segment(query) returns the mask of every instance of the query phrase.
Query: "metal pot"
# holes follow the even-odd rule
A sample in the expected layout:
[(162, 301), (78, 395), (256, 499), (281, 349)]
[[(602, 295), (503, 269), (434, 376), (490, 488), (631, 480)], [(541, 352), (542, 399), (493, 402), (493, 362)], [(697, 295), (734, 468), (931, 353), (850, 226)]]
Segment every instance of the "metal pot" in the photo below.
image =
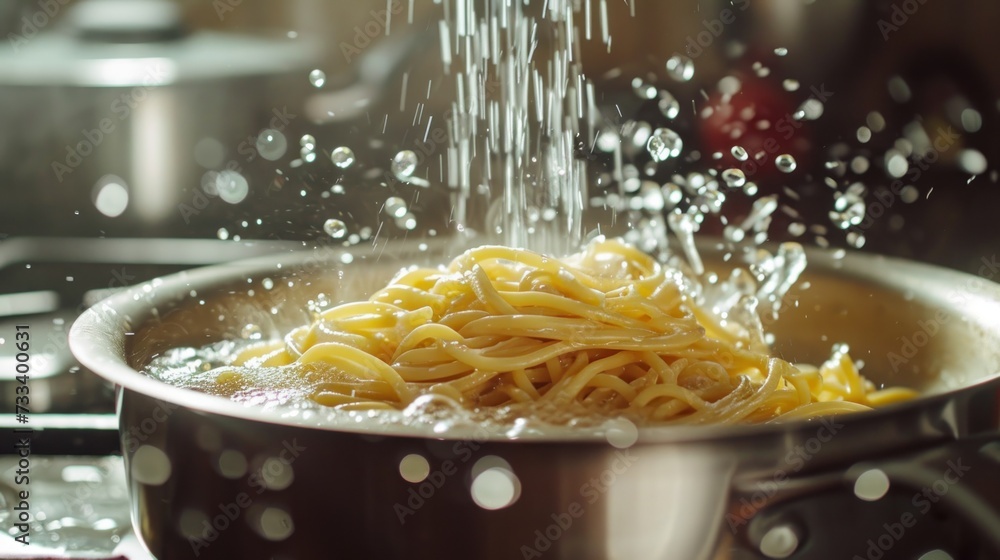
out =
[[(642, 428), (636, 441), (575, 430), (514, 439), (466, 428), (438, 434), (428, 430), (341, 421), (328, 423), (320, 415), (250, 407), (161, 383), (139, 373), (152, 357), (170, 349), (236, 337), (247, 322), (263, 326), (266, 337), (307, 321), (306, 302), (324, 292), (332, 302), (360, 298), (404, 264), (442, 257), (391, 244), (375, 252), (357, 252), (346, 266), (340, 250), (301, 253), (191, 271), (153, 282), (100, 303), (82, 316), (69, 333), (72, 351), (83, 364), (120, 387), (119, 415), (136, 531), (156, 558), (478, 558), (638, 559), (775, 558), (914, 558), (935, 548), (959, 558), (993, 558), (1000, 550), (1000, 521), (993, 507), (1000, 499), (995, 477), (1000, 357), (1000, 287), (963, 274), (904, 261), (852, 253), (839, 259), (826, 252), (813, 252), (796, 305), (770, 327), (779, 341), (774, 350), (786, 359), (817, 363), (827, 357), (832, 343), (847, 342), (872, 381), (922, 388), (926, 397), (872, 412), (814, 422), (732, 427)], [(514, 494), (495, 511), (477, 505), (476, 485), (485, 472), (498, 470)], [(426, 478), (414, 484), (401, 477), (401, 461), (414, 455), (427, 461)]]
[[(306, 76), (318, 57), (318, 46), (304, 39), (284, 40), (191, 30), (184, 24), (177, 4), (166, 0), (83, 0), (64, 7), (65, 1), (40, 3), (14, 23), (16, 28), (0, 47), (0, 121), (6, 125), (0, 139), (0, 171), (6, 203), (0, 212), (7, 229), (22, 234), (93, 235), (97, 223), (106, 235), (128, 235), (138, 230), (150, 235), (202, 235), (215, 232), (228, 204), (202, 193), (202, 178), (207, 171), (227, 169), (243, 173), (252, 188), (263, 189), (271, 171), (255, 171), (251, 164), (261, 159), (254, 141), (263, 129), (286, 130), (302, 113), (298, 109), (310, 88)], [(39, 220), (38, 212), (24, 212), (27, 208), (44, 209), (47, 219)]]

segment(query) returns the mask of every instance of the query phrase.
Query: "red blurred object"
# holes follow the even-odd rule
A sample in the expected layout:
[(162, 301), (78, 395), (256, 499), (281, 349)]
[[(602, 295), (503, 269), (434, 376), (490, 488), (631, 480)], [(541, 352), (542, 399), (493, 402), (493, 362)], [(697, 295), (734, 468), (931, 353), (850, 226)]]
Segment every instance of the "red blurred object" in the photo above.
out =
[[(797, 170), (808, 169), (813, 150), (812, 129), (809, 121), (796, 119), (794, 115), (799, 106), (794, 97), (801, 97), (786, 90), (771, 78), (762, 78), (750, 74), (739, 77), (743, 84), (737, 94), (728, 95), (718, 92), (711, 94), (704, 110), (711, 113), (700, 121), (699, 129), (703, 151), (708, 154), (720, 152), (724, 155), (718, 162), (719, 169), (735, 168), (742, 169), (748, 180), (767, 183), (789, 175), (778, 170), (774, 162), (779, 155), (786, 154), (793, 156), (797, 163)], [(745, 149), (750, 158), (740, 162), (731, 152), (735, 145)]]

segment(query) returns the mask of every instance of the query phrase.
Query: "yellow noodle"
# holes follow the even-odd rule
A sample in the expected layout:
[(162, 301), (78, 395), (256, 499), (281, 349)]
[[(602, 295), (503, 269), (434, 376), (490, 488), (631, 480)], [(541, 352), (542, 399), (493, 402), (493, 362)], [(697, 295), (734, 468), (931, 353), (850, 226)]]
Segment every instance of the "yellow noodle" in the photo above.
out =
[(525, 415), (570, 405), (588, 407), (601, 414), (624, 414), (649, 423), (705, 424), (786, 421), (861, 410), (914, 398), (915, 392), (905, 389), (877, 389), (860, 375), (850, 357), (841, 352), (820, 367), (797, 367), (769, 355), (748, 337), (749, 327), (724, 322), (685, 293), (679, 272), (664, 267), (652, 257), (618, 241), (598, 241), (574, 256), (559, 260), (528, 251), (490, 246), (470, 250), (444, 268), (405, 270), (367, 301), (344, 304), (322, 312), (314, 323), (293, 330), (281, 342), (251, 345), (218, 372), (217, 385), (242, 388), (241, 367), (270, 366), (287, 374), (289, 387), (300, 381), (313, 389), (312, 398), (323, 405), (350, 410), (405, 408), (422, 394), (440, 394), (472, 408), (507, 406)]

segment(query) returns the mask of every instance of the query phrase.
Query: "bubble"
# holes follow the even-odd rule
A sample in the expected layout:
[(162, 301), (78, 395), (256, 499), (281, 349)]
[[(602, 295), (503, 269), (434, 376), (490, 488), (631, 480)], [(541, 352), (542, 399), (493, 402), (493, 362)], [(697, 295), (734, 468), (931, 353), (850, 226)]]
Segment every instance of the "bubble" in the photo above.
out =
[(331, 154), (331, 160), (333, 164), (342, 169), (349, 168), (355, 161), (355, 154), (350, 148), (341, 146), (334, 149)]
[(680, 136), (675, 132), (669, 129), (663, 128), (659, 128), (654, 131), (647, 143), (647, 149), (654, 161), (661, 162), (669, 159), (678, 157), (683, 149), (683, 142)]
[(307, 134), (300, 137), (300, 144), (303, 148), (307, 148), (311, 150), (315, 149), (316, 145), (316, 140), (314, 136)]
[(323, 226), (324, 232), (331, 237), (337, 239), (343, 238), (347, 233), (347, 227), (345, 223), (338, 219), (327, 219)]
[(739, 243), (743, 241), (745, 237), (745, 231), (738, 227), (733, 225), (725, 226), (724, 235), (725, 239), (733, 243)]
[(300, 156), (306, 163), (311, 163), (315, 161), (317, 157), (313, 147), (302, 147), (300, 151)]
[(263, 337), (263, 331), (261, 327), (257, 324), (249, 323), (244, 326), (241, 331), (241, 337), (247, 340), (261, 340)]
[(792, 92), (796, 91), (800, 88), (800, 84), (797, 80), (791, 79), (787, 79), (783, 81), (783, 88), (787, 91)]
[(748, 196), (752, 197), (757, 195), (759, 191), (759, 187), (756, 183), (747, 181), (743, 186), (743, 192)]
[(790, 173), (796, 170), (797, 166), (797, 163), (793, 156), (787, 154), (783, 154), (776, 157), (775, 164), (779, 170), (785, 173)]
[(863, 126), (858, 128), (856, 135), (859, 142), (866, 143), (870, 141), (872, 137), (872, 132), (867, 126)]
[(608, 153), (613, 152), (621, 145), (621, 139), (617, 131), (611, 127), (603, 129), (598, 136), (596, 145), (599, 150)]
[(219, 228), (217, 232), (217, 235), (218, 239), (223, 240), (228, 240), (230, 236), (230, 235), (229, 231), (225, 228)]
[(798, 120), (818, 120), (823, 114), (825, 109), (823, 103), (814, 98), (810, 98), (802, 103), (797, 111), (794, 113), (793, 117)]
[(898, 152), (892, 150), (887, 154), (886, 165), (886, 169), (891, 178), (902, 178), (908, 172), (909, 166), (907, 159), (903, 155)]
[(911, 185), (906, 185), (900, 192), (900, 197), (903, 202), (909, 204), (916, 202), (919, 198), (919, 190), (915, 186)]
[(408, 212), (406, 202), (402, 199), (398, 197), (390, 197), (385, 202), (384, 208), (386, 213), (395, 218), (403, 218)]
[(866, 242), (866, 239), (864, 235), (857, 232), (849, 232), (847, 236), (847, 240), (848, 244), (857, 249), (863, 248)]
[(660, 97), (658, 104), (658, 106), (662, 114), (667, 118), (673, 120), (679, 115), (680, 109), (680, 105), (676, 98), (670, 93), (666, 91), (661, 91), (659, 95)]
[(781, 47), (774, 49), (774, 53), (778, 56), (781, 57), (787, 56), (788, 52), (787, 48)]
[(978, 132), (982, 127), (982, 115), (976, 110), (971, 108), (967, 108), (962, 111), (960, 119), (963, 127), (966, 131), (971, 133)]
[(693, 60), (685, 56), (677, 54), (671, 57), (666, 63), (666, 69), (669, 76), (676, 81), (681, 82), (688, 82), (694, 77), (695, 71)]
[(148, 445), (143, 445), (133, 455), (130, 466), (133, 479), (142, 484), (157, 486), (164, 484), (170, 477), (172, 469), (169, 457), (161, 449)]
[(287, 151), (288, 146), (287, 139), (281, 132), (273, 129), (264, 129), (258, 136), (256, 140), (256, 148), (260, 156), (269, 161), (276, 161), (283, 157)]
[(246, 198), (249, 192), (249, 186), (247, 180), (238, 172), (231, 170), (224, 170), (219, 173), (216, 178), (216, 189), (220, 198), (224, 201), (230, 204), (238, 204)]
[(912, 92), (906, 81), (901, 77), (897, 75), (890, 78), (887, 85), (891, 97), (898, 103), (904, 103), (910, 100), (912, 96)]
[(124, 181), (110, 175), (111, 178), (106, 178), (99, 181), (94, 200), (95, 207), (102, 214), (110, 218), (114, 218), (119, 216), (124, 213), (129, 204), (129, 194), (127, 189), (124, 185)]
[(417, 484), (425, 480), (430, 475), (430, 465), (426, 458), (418, 454), (409, 454), (400, 461), (399, 472), (402, 478), (411, 483)]
[(744, 186), (746, 182), (746, 178), (744, 172), (739, 169), (733, 168), (723, 170), (722, 177), (723, 180), (729, 188), (740, 188)]
[(313, 69), (309, 74), (309, 81), (313, 86), (317, 88), (321, 88), (325, 85), (326, 81), (326, 73), (319, 69)]
[(734, 158), (741, 162), (749, 160), (749, 155), (747, 151), (743, 147), (739, 146), (732, 146), (731, 153)]
[(410, 150), (403, 150), (396, 154), (391, 163), (391, 170), (398, 178), (403, 179), (411, 177), (416, 170), (419, 160), (417, 154)]
[(632, 87), (635, 94), (641, 99), (650, 100), (655, 98), (657, 94), (657, 91), (655, 87), (647, 83), (641, 77), (637, 77), (632, 80)]
[(983, 153), (974, 149), (964, 149), (959, 156), (959, 165), (962, 170), (973, 175), (978, 175), (982, 174), (987, 170), (988, 162)]
[(718, 84), (718, 88), (721, 93), (725, 95), (735, 95), (742, 89), (742, 82), (737, 78), (733, 76), (728, 76), (721, 79)]
[(807, 230), (806, 226), (803, 224), (798, 222), (794, 222), (788, 226), (788, 230), (789, 234), (795, 237), (799, 237), (805, 234)]

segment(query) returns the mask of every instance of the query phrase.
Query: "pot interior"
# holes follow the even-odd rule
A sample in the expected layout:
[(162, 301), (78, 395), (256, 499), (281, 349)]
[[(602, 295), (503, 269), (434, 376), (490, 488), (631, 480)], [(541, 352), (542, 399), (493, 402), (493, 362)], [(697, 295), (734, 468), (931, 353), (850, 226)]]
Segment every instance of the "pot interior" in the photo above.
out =
[[(787, 297), (780, 318), (765, 328), (775, 336), (774, 353), (791, 362), (818, 364), (829, 358), (834, 343), (849, 344), (853, 358), (865, 362), (861, 373), (878, 385), (899, 385), (933, 393), (949, 391), (992, 377), (1000, 368), (1000, 286), (970, 275), (905, 261), (854, 253), (838, 258), (825, 251), (811, 251), (806, 274)], [(310, 320), (309, 307), (319, 301), (330, 304), (364, 298), (386, 282), (404, 266), (444, 262), (441, 250), (417, 251), (412, 246), (396, 245), (382, 251), (350, 253), (337, 249), (292, 254), (192, 271), (161, 280), (96, 306), (73, 330), (74, 350), (86, 365), (96, 352), (104, 362), (125, 362), (109, 379), (150, 395), (164, 386), (138, 373), (155, 357), (177, 347), (199, 347), (222, 340), (238, 339), (248, 324), (260, 328), (264, 338), (277, 338)], [(720, 259), (707, 259), (709, 267), (722, 272), (727, 268)], [(225, 399), (210, 397), (222, 406)], [(94, 371), (109, 371), (98, 364)]]

